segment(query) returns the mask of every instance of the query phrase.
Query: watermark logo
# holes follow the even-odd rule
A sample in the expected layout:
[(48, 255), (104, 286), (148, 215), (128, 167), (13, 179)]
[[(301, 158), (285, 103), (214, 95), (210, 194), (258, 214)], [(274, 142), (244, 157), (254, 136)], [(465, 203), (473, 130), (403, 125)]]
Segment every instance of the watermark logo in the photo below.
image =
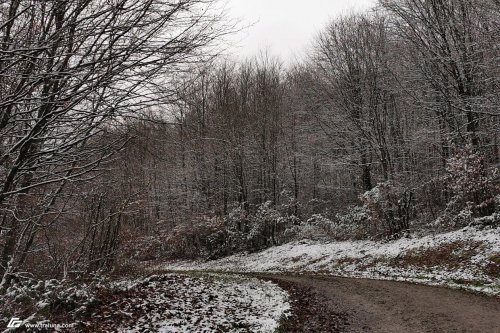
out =
[(11, 318), (7, 326), (7, 328), (18, 328), (22, 326), (29, 328), (46, 329), (53, 329), (57, 330), (70, 328), (74, 328), (76, 325), (76, 323), (53, 323), (46, 321), (44, 321), (36, 323), (24, 323), (23, 325), (23, 320), (19, 319), (21, 318), (14, 317), (12, 318)]
[(11, 318), (7, 326), (7, 328), (19, 328), (21, 326), (22, 322), (23, 321), (19, 319), (21, 318), (12, 317), (14, 318)]

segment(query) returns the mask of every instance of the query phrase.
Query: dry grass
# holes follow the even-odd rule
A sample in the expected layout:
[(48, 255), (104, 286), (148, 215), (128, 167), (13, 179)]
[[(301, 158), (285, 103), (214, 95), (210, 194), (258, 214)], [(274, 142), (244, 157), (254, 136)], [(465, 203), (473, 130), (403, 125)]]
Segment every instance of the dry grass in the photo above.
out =
[(482, 242), (472, 242), (456, 241), (433, 248), (425, 249), (416, 249), (408, 251), (402, 255), (390, 260), (390, 264), (399, 267), (406, 268), (410, 266), (417, 267), (434, 267), (438, 266), (453, 269), (459, 268), (469, 264), (472, 257), (477, 254), (480, 249), (483, 245)]
[(485, 269), (485, 273), (494, 278), (500, 278), (500, 254), (495, 254), (489, 258), (489, 261)]

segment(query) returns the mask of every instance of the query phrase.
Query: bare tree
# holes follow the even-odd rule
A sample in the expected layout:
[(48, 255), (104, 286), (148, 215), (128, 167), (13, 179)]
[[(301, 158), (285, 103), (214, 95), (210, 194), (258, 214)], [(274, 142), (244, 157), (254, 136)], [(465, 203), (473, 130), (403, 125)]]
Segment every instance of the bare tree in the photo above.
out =
[(347, 163), (356, 163), (361, 170), (360, 181), (364, 190), (370, 190), (373, 186), (373, 167), (376, 159), (381, 168), (383, 180), (387, 180), (393, 176), (394, 164), (391, 148), (391, 144), (397, 134), (398, 118), (401, 114), (394, 103), (395, 93), (391, 90), (389, 73), (387, 65), (389, 44), (384, 19), (380, 17), (372, 18), (361, 16), (353, 16), (332, 22), (317, 40), (314, 58), (318, 75), (317, 96), (327, 108), (319, 117), (328, 130), (330, 136), (345, 153)]
[(498, 17), (500, 13), (498, 2), (491, 1), (447, 0), (432, 1), (418, 0), (405, 0), (401, 1), (381, 0), (380, 4), (388, 15), (393, 30), (406, 45), (409, 58), (420, 75), (412, 77), (413, 84), (421, 85), (427, 96), (419, 98), (424, 101), (422, 106), (436, 113), (442, 120), (447, 129), (447, 134), (453, 142), (468, 141), (477, 148), (480, 144), (480, 135), (481, 123), (489, 123), (493, 115), (498, 122), (498, 49), (490, 46), (495, 44), (498, 37)]
[(3, 242), (0, 267), (3, 278), (0, 285), (4, 287), (13, 276), (28, 251), (38, 230), (58, 215), (53, 210), (67, 184), (93, 177), (89, 172), (94, 171), (122, 145), (124, 137), (116, 136), (114, 140), (102, 142), (92, 139), (117, 127), (125, 117), (140, 117), (141, 112), (169, 101), (172, 95), (168, 88), (170, 79), (189, 64), (200, 60), (200, 52), (214, 40), (226, 33), (225, 27), (218, 25), (221, 17), (212, 0), (192, 0), (172, 1), (164, 0), (130, 1), (79, 0), (27, 1), (2, 1), (0, 11), (0, 109), (0, 176), (3, 184), (0, 190), (1, 226)]

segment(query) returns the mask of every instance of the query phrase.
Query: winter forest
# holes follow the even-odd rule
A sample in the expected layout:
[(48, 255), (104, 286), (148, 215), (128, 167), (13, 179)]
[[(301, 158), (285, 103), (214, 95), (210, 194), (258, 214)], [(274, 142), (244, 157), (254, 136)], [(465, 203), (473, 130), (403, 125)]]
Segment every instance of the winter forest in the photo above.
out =
[[(245, 27), (225, 14), (223, 3), (215, 0), (0, 0), (0, 254), (0, 318), (5, 317), (4, 329), (12, 316), (38, 318), (78, 318), (81, 299), (71, 302), (60, 299), (66, 282), (76, 287), (112, 276), (140, 275), (147, 268), (169, 260), (204, 263), (232, 256), (271, 251), (260, 263), (275, 259), (272, 249), (301, 244), (373, 244), (399, 244), (405, 240), (475, 230), (470, 237), (451, 241), (443, 248), (405, 253), (405, 265), (391, 259), (391, 267), (420, 265), (422, 260), (445, 260), (437, 264), (451, 271), (474, 260), (450, 264), (459, 247), (485, 254), (481, 280), (499, 292), (500, 254), (498, 246), (500, 219), (500, 2), (496, 0), (379, 0), (372, 10), (335, 17), (311, 39), (304, 58), (289, 65), (264, 48), (257, 56), (238, 60), (225, 52), (227, 37)], [(37, 286), (54, 292), (44, 313), (37, 310), (38, 295), (18, 303), (18, 295)], [(494, 241), (487, 246), (481, 235)], [(90, 324), (86, 331), (100, 331)], [(185, 279), (167, 274), (168, 279)], [(249, 328), (246, 332), (266, 331)]]

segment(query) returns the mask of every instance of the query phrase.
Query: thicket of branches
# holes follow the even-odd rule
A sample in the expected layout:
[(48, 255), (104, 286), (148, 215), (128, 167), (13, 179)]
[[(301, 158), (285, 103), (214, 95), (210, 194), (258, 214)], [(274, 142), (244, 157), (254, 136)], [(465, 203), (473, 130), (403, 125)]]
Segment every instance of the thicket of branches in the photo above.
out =
[(113, 154), (121, 149), (130, 137), (122, 127), (130, 119), (142, 118), (144, 112), (170, 102), (174, 96), (171, 81), (188, 66), (210, 56), (212, 42), (229, 31), (221, 22), (221, 14), (212, 0), (149, 0), (141, 1), (119, 0), (5, 0), (0, 2), (0, 175), (2, 186), (0, 190), (0, 287), (7, 285), (13, 277), (22, 275), (25, 268), (35, 273), (58, 274), (75, 268), (93, 270), (107, 264), (116, 246), (122, 215), (130, 200), (122, 196), (105, 195), (115, 184), (105, 187), (105, 179), (110, 177), (109, 161)]
[(217, 24), (221, 18), (211, 12), (211, 1), (98, 1), (12, 1), (1, 6), (0, 95), (0, 176), (4, 184), (0, 193), (0, 238), (2, 286), (25, 271), (46, 276), (88, 273), (115, 267), (117, 256), (150, 259), (160, 256), (215, 257), (243, 250), (255, 250), (302, 237), (366, 238), (397, 237), (413, 229), (457, 227), (480, 220), (492, 224), (498, 223), (499, 197), (499, 93), (499, 32), (500, 4), (494, 0), (381, 0), (376, 11), (333, 20), (316, 39), (306, 61), (288, 68), (267, 53), (243, 63), (211, 58), (206, 66), (192, 66), (208, 53), (204, 47), (228, 31)]

